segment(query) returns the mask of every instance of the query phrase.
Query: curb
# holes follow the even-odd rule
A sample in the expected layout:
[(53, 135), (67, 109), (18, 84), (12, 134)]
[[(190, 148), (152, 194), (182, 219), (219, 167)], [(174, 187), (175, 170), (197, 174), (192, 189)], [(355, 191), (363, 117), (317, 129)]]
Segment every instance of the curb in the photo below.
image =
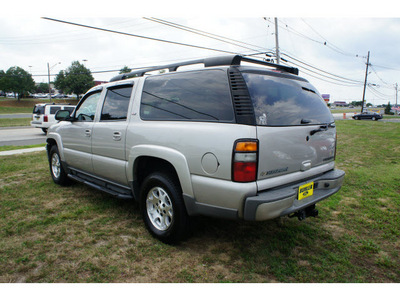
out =
[(38, 147), (36, 148), (18, 149), (18, 150), (0, 151), (0, 156), (5, 156), (21, 154), (26, 153), (37, 152), (41, 151), (45, 151), (47, 149), (44, 147)]

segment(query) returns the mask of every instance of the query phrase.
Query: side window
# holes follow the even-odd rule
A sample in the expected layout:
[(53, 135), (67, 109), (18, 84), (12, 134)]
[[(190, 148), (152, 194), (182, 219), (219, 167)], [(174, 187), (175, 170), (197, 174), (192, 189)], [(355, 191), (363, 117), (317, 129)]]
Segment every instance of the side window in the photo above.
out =
[(98, 91), (93, 93), (86, 96), (82, 101), (77, 109), (75, 115), (75, 119), (76, 117), (77, 121), (82, 121), (91, 122), (94, 120), (98, 101), (99, 101), (100, 97), (101, 91)]
[(229, 84), (226, 72), (221, 70), (208, 70), (206, 71), (196, 71), (177, 73), (172, 73), (164, 75), (150, 77), (146, 79), (143, 90), (141, 102), (140, 115), (143, 120), (176, 120), (199, 121), (230, 122), (234, 121), (234, 114)]
[(70, 112), (70, 114), (74, 111), (75, 107), (64, 107), (64, 110), (66, 110)]
[(101, 115), (101, 121), (122, 121), (127, 119), (127, 114), (128, 108), (133, 86), (131, 85), (126, 85), (122, 86), (119, 86), (108, 89), (104, 102)]
[(51, 106), (50, 109), (50, 114), (54, 114), (59, 110), (60, 110), (61, 107), (59, 106)]

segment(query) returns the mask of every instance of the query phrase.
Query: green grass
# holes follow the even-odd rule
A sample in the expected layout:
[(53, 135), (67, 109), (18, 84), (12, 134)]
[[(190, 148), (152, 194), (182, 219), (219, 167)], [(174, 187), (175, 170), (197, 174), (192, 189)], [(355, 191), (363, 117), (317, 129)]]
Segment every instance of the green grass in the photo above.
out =
[[(24, 113), (32, 113), (33, 109), (33, 105), (32, 107), (12, 107), (6, 106), (8, 107), (0, 106), (0, 114), (7, 114)], [(1, 106), (1, 101), (0, 104)]]
[(32, 145), (16, 146), (0, 146), (0, 152), (2, 151), (6, 151), (15, 150), (24, 149), (40, 147), (43, 147), (47, 144), (35, 144), (37, 145)]
[(0, 127), (7, 127), (26, 126), (30, 126), (30, 121), (32, 121), (32, 118), (0, 118)]
[(400, 168), (399, 164), (400, 140), (400, 123), (337, 121), (338, 139), (337, 166), (346, 171), (345, 183), (341, 191), (318, 205), (320, 213), (319, 218), (310, 218), (300, 222), (296, 219), (285, 218), (263, 222), (248, 222), (221, 220), (201, 217), (196, 219), (192, 237), (178, 246), (168, 246), (152, 238), (145, 229), (137, 206), (133, 203), (116, 199), (80, 184), (64, 187), (53, 184), (49, 173), (47, 158), (45, 152), (0, 158), (0, 282), (291, 282), (400, 282)]

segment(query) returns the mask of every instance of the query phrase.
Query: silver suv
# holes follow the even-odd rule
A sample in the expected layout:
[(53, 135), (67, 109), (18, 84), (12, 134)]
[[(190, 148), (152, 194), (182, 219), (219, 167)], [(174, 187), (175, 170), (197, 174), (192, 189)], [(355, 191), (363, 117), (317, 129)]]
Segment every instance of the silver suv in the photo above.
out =
[[(59, 111), (55, 118), (61, 121), (48, 130), (47, 146), (51, 175), (56, 184), (66, 185), (73, 179), (120, 198), (133, 198), (139, 202), (145, 225), (155, 237), (166, 243), (174, 243), (185, 237), (188, 232), (190, 217), (198, 215), (260, 221), (287, 215), (301, 219), (318, 214), (315, 204), (335, 193), (341, 188), (345, 173), (335, 168), (336, 130), (332, 115), (317, 90), (306, 80), (297, 76), (297, 69), (240, 56), (231, 56), (204, 59), (137, 71), (115, 77), (109, 83), (92, 88), (87, 92), (71, 115), (68, 111)], [(178, 67), (201, 63), (205, 65), (202, 69), (177, 71)], [(145, 73), (168, 68), (168, 73), (149, 75)]]

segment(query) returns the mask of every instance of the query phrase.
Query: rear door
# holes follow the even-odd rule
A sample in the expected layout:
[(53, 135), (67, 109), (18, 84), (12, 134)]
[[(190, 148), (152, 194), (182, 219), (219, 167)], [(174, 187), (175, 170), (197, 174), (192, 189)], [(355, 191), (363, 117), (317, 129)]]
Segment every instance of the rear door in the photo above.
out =
[(325, 103), (314, 87), (305, 81), (293, 79), (285, 76), (250, 73), (243, 73), (253, 103), (257, 126), (257, 136), (259, 140), (259, 155), (258, 180), (269, 178), (300, 171), (306, 171), (334, 160), (336, 131), (333, 118)]
[(108, 88), (106, 92), (105, 99), (102, 108), (99, 122), (96, 122), (93, 127), (92, 142), (93, 163), (94, 173), (99, 176), (121, 184), (127, 185), (127, 179), (125, 169), (127, 163), (125, 146), (126, 134), (128, 123), (128, 116), (129, 106), (133, 88), (133, 84), (124, 84)]
[(45, 109), (45, 105), (35, 105), (33, 111), (32, 121), (32, 125), (41, 125), (43, 121), (43, 117)]

